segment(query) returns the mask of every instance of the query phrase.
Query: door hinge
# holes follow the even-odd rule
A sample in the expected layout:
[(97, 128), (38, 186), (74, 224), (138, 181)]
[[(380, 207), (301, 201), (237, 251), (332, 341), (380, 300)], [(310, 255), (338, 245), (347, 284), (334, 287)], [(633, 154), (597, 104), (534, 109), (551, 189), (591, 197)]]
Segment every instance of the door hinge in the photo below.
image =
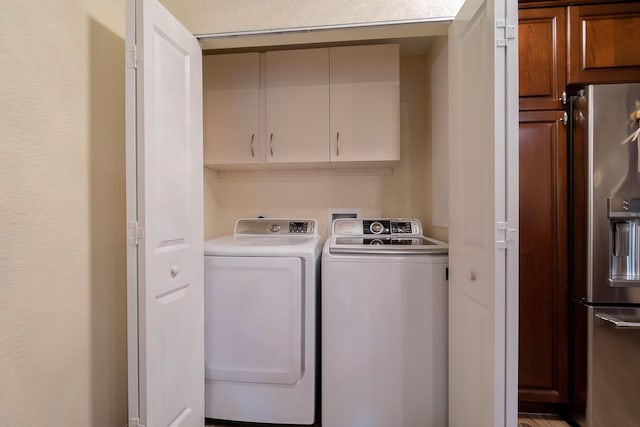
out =
[(136, 69), (141, 59), (141, 52), (137, 51), (137, 47), (134, 43), (127, 46), (126, 51), (126, 64), (127, 68), (132, 69)]
[(509, 228), (509, 224), (506, 222), (497, 222), (497, 230), (504, 233), (504, 240), (497, 240), (496, 243), (498, 249), (507, 249), (514, 244), (515, 240), (516, 230), (515, 228)]
[(496, 47), (507, 47), (507, 41), (516, 39), (517, 31), (517, 27), (512, 24), (507, 24), (506, 19), (496, 19), (496, 28), (504, 30), (504, 37), (496, 37)]
[(140, 422), (139, 418), (131, 418), (133, 419), (129, 419), (129, 421), (127, 427), (146, 427), (142, 424), (140, 424)]
[(127, 226), (127, 243), (130, 245), (138, 245), (144, 236), (144, 232), (142, 228), (137, 221), (128, 221)]

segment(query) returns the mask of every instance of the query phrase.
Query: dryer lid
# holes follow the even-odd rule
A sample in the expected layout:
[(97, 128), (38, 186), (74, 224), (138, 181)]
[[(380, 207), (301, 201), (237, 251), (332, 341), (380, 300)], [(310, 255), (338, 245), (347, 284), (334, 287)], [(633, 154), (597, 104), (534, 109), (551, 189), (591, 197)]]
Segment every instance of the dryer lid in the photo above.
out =
[(318, 234), (317, 220), (301, 219), (257, 219), (241, 219), (236, 222), (235, 231), (233, 235), (218, 238), (205, 242), (204, 249), (205, 255), (220, 256), (291, 256), (314, 260), (320, 254), (322, 247), (322, 239)]

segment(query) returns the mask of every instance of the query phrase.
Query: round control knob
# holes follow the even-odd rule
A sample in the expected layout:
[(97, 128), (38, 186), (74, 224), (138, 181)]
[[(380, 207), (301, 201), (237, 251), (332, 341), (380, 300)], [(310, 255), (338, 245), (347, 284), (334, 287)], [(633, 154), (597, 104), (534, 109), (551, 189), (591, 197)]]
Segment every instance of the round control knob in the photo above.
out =
[(379, 222), (373, 222), (370, 226), (370, 231), (374, 234), (379, 234), (384, 230), (384, 226)]
[(270, 231), (275, 233), (280, 231), (281, 230), (281, 226), (278, 224), (272, 224), (270, 227)]
[(383, 245), (383, 241), (379, 239), (373, 239), (370, 243), (370, 245)]
[(179, 266), (175, 265), (171, 267), (170, 271), (171, 277), (175, 277), (174, 278), (179, 274), (180, 270)]

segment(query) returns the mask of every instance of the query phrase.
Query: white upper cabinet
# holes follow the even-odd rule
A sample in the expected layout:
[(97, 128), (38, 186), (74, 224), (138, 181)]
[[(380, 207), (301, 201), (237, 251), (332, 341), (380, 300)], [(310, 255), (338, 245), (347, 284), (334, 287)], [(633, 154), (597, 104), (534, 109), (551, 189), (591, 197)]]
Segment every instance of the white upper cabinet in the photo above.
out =
[(260, 62), (259, 53), (247, 53), (203, 56), (203, 85), (204, 95), (203, 104), (204, 126), (204, 165), (242, 165), (262, 163), (264, 158), (263, 144), (261, 144), (260, 119)]
[(294, 165), (303, 166), (354, 165), (358, 162), (377, 163), (389, 163), (400, 159), (399, 104), (399, 46), (394, 44), (274, 51), (204, 56), (204, 162), (207, 166), (225, 169), (239, 168), (253, 165), (284, 166)]
[(266, 163), (329, 163), (329, 48), (288, 51), (272, 51), (266, 53)]
[(339, 47), (330, 49), (330, 80), (331, 162), (382, 161), (396, 161), (400, 159), (399, 67), (399, 45), (390, 44), (386, 45)]

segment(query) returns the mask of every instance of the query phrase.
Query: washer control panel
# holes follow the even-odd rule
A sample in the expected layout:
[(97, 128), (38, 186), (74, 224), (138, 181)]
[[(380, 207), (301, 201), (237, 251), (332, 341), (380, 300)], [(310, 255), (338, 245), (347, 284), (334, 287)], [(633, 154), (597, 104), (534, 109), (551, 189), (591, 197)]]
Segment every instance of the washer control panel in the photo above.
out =
[(261, 219), (241, 219), (236, 222), (234, 233), (236, 235), (316, 235), (317, 223), (315, 220), (299, 219)]
[(403, 218), (395, 219), (377, 219), (373, 218), (367, 219), (345, 219), (336, 219), (333, 224), (333, 234), (338, 235), (345, 235), (349, 236), (358, 235), (413, 235), (422, 236), (422, 229), (420, 221), (416, 219), (407, 219)]

